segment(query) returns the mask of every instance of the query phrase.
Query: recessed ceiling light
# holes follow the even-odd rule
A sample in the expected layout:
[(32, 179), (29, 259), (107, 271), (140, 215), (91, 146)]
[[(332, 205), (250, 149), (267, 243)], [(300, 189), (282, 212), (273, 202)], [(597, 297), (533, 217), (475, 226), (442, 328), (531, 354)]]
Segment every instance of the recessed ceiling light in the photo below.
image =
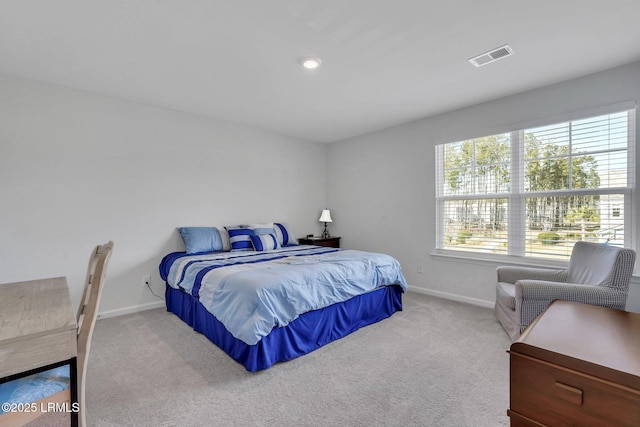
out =
[(301, 58), (299, 62), (302, 66), (304, 68), (309, 70), (313, 70), (318, 68), (321, 64), (321, 59), (316, 57), (303, 57), (305, 58)]

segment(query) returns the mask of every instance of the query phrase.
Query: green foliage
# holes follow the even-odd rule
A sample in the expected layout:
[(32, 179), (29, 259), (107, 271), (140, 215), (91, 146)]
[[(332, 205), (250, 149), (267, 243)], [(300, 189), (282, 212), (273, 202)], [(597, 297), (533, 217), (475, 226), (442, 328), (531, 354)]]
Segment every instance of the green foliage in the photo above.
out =
[[(510, 178), (509, 174), (511, 145), (509, 133), (483, 137), (445, 145), (444, 159), (445, 181), (451, 194), (466, 195), (478, 194), (505, 193), (509, 191)], [(464, 207), (457, 212), (459, 223), (465, 227), (487, 228), (495, 230), (503, 228), (503, 223), (506, 200), (502, 199), (489, 199), (478, 201), (463, 201)], [(465, 242), (469, 237), (461, 236), (456, 236), (456, 240)]]
[[(557, 141), (552, 138), (538, 139), (534, 133), (526, 133), (525, 138), (525, 153), (527, 160), (525, 164), (525, 186), (528, 191), (546, 191), (589, 188), (598, 188), (600, 184), (596, 159), (592, 156), (570, 153), (570, 147), (564, 140)], [(552, 196), (550, 197), (528, 199), (527, 210), (529, 217), (534, 218), (547, 217), (552, 227), (561, 227), (567, 222), (581, 221), (580, 214), (585, 221), (595, 221), (599, 196)]]
[(538, 234), (538, 240), (543, 244), (550, 245), (554, 245), (559, 243), (562, 239), (562, 237), (558, 233), (551, 231), (547, 231), (549, 232), (543, 232)]
[[(572, 152), (568, 141), (560, 133), (554, 134), (540, 130), (524, 134), (524, 191), (539, 192), (579, 189), (599, 188), (600, 180), (596, 158), (591, 155), (583, 155), (578, 152)], [(445, 179), (450, 195), (501, 194), (509, 192), (511, 183), (510, 172), (511, 143), (509, 134), (499, 134), (445, 145), (444, 157)], [(598, 195), (570, 196), (549, 194), (549, 196), (527, 198), (526, 213), (531, 222), (531, 229), (561, 228), (571, 223), (583, 221), (594, 223), (599, 221), (598, 211), (599, 199)], [(481, 228), (495, 230), (503, 229), (506, 202), (501, 199), (466, 200), (467, 205), (456, 212), (458, 224), (468, 228), (476, 216), (484, 222)]]
[(584, 239), (592, 239), (596, 238), (596, 234), (592, 232), (585, 233), (577, 232), (569, 232), (571, 233), (566, 233), (565, 237), (567, 240), (571, 240), (580, 241)]
[(485, 193), (494, 193), (503, 192), (508, 188), (509, 176), (510, 141), (508, 135), (495, 135), (445, 145), (445, 178), (449, 186), (450, 191), (455, 194), (471, 194), (476, 192)]
[(464, 229), (459, 231), (457, 235), (456, 240), (458, 244), (465, 244), (470, 237), (472, 236), (472, 232), (469, 230)]
[(538, 140), (534, 134), (528, 132), (525, 136), (526, 165), (525, 178), (529, 191), (541, 191), (584, 188), (598, 188), (600, 184), (600, 178), (597, 172), (597, 160), (592, 156), (580, 156), (575, 153), (570, 157), (569, 146), (553, 140)]
[(583, 221), (588, 222), (600, 222), (600, 216), (598, 210), (594, 206), (590, 205), (582, 205), (574, 208), (568, 213), (566, 217), (569, 222), (574, 223), (578, 223)]

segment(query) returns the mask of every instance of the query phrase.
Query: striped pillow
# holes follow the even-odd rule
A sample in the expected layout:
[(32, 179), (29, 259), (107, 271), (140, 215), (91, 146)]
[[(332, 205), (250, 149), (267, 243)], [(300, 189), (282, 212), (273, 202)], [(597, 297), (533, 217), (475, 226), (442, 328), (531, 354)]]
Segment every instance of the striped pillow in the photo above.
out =
[(228, 231), (231, 247), (231, 251), (254, 251), (253, 245), (251, 241), (251, 236), (255, 234), (252, 229), (246, 228), (225, 227)]
[(256, 251), (269, 251), (280, 248), (279, 242), (274, 234), (265, 234), (257, 235), (255, 234), (250, 236), (252, 244)]
[(297, 245), (299, 244), (293, 233), (291, 232), (289, 227), (285, 224), (281, 223), (274, 223), (274, 227), (276, 234), (277, 239), (281, 247), (282, 246), (286, 246)]
[(256, 235), (269, 234), (274, 234), (275, 232), (274, 227), (274, 223), (270, 222), (272, 223), (261, 223), (249, 224), (248, 227), (252, 229)]

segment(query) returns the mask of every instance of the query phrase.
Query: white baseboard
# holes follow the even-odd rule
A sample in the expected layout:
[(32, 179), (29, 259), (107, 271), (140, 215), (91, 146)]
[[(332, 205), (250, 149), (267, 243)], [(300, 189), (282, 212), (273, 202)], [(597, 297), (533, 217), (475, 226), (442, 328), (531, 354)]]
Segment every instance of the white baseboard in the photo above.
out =
[(144, 311), (164, 307), (166, 306), (165, 301), (157, 301), (155, 302), (127, 307), (119, 309), (104, 311), (106, 312), (100, 312), (97, 317), (98, 319), (102, 319), (124, 315)]
[(493, 301), (488, 301), (470, 297), (445, 292), (422, 288), (413, 287), (409, 287), (409, 291), (431, 296), (457, 301), (474, 305), (493, 309), (495, 302)]
[[(494, 301), (488, 301), (470, 297), (428, 289), (413, 287), (409, 287), (408, 291), (442, 298), (461, 302), (493, 309), (494, 305)], [(102, 319), (124, 315), (148, 310), (165, 307), (165, 301), (157, 301), (155, 302), (140, 305), (127, 307), (119, 309), (105, 311), (98, 314), (98, 319)]]

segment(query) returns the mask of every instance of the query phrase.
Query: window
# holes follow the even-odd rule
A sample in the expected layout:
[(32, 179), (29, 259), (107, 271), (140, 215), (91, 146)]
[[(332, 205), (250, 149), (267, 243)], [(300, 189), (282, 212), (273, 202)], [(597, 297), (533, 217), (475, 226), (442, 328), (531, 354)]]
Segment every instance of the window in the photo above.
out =
[(436, 183), (437, 228), (437, 249), (562, 259), (568, 258), (576, 241), (585, 240), (625, 247), (631, 247), (631, 199), (634, 181), (635, 109), (614, 113), (440, 145), (436, 147), (437, 176)]

